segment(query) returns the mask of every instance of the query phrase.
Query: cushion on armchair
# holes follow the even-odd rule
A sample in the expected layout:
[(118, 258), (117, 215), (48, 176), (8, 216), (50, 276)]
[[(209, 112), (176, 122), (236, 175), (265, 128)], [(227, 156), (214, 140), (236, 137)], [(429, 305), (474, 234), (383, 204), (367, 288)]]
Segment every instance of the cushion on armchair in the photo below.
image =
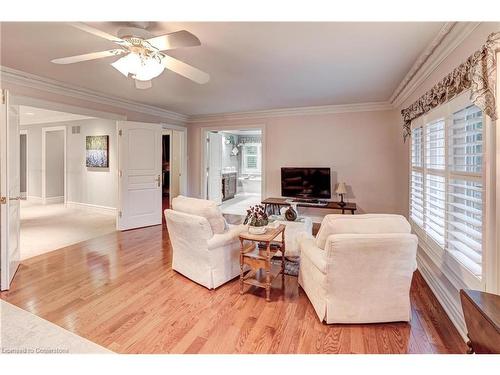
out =
[(319, 248), (324, 249), (328, 237), (333, 234), (368, 234), (391, 233), (410, 233), (411, 229), (410, 225), (406, 219), (401, 215), (387, 214), (376, 214), (350, 215), (340, 215), (333, 214), (326, 215), (322, 222), (316, 237), (316, 244)]
[(172, 208), (174, 211), (178, 211), (193, 215), (200, 216), (206, 218), (209, 223), (214, 234), (221, 234), (225, 232), (226, 222), (217, 204), (213, 201), (201, 199), (187, 197), (179, 195), (172, 200)]

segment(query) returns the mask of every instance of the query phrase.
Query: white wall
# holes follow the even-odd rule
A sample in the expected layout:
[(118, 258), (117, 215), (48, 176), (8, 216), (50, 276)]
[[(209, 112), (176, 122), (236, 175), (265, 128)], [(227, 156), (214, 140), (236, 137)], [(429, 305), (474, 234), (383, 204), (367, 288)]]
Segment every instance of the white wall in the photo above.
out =
[[(348, 199), (357, 203), (360, 212), (406, 213), (407, 196), (407, 147), (403, 142), (398, 111), (382, 111), (277, 117), (272, 117), (253, 120), (226, 121), (222, 118), (209, 123), (188, 125), (189, 183), (189, 195), (200, 196), (201, 134), (203, 127), (223, 126), (229, 129), (239, 126), (247, 126), (262, 124), (265, 128), (265, 168), (264, 173), (265, 185), (262, 197), (279, 197), (281, 191), (280, 168), (286, 166), (313, 166), (330, 167), (332, 172), (332, 190), (336, 182), (345, 181), (350, 191)], [(314, 210), (319, 214), (326, 214), (325, 210)]]
[(240, 166), (240, 153), (234, 157), (231, 153), (233, 148), (238, 142), (238, 135), (227, 132), (220, 133), (225, 137), (232, 137), (235, 143), (226, 144), (224, 139), (222, 145), (222, 169), (234, 167), (237, 172), (239, 172)]
[(27, 189), (27, 173), (26, 169), (27, 157), (26, 159), (27, 153), (27, 148), (26, 150), (27, 142), (27, 135), (25, 134), (21, 134), (20, 137), (20, 192), (22, 193), (26, 193)]
[[(28, 133), (29, 150), (28, 155), (28, 179), (30, 196), (41, 197), (42, 193), (42, 181), (41, 177), (42, 165), (41, 159), (42, 127), (66, 126), (67, 138), (67, 201), (115, 208), (117, 204), (117, 185), (118, 181), (117, 166), (116, 122), (111, 120), (95, 119), (87, 119), (68, 122), (62, 122), (31, 125), (21, 125), (21, 129), (26, 129)], [(109, 168), (87, 168), (85, 162), (85, 139), (86, 135), (109, 135)], [(72, 134), (72, 126), (80, 126), (80, 134)]]
[(28, 159), (27, 157), (28, 164), (27, 181), (30, 197), (34, 197), (41, 198), (42, 196), (42, 125), (38, 125), (28, 126), (20, 125), (20, 129), (27, 131), (28, 141)]
[(64, 197), (64, 134), (64, 130), (46, 131), (45, 164), (46, 183), (45, 192), (47, 198), (54, 197)]
[[(111, 120), (95, 119), (81, 120), (68, 123), (67, 156), (68, 201), (115, 208), (117, 207), (118, 189), (118, 174), (116, 122)], [(109, 135), (109, 168), (86, 168), (86, 153), (85, 146), (86, 136), (90, 135)], [(71, 126), (80, 126), (80, 134), (72, 134)]]

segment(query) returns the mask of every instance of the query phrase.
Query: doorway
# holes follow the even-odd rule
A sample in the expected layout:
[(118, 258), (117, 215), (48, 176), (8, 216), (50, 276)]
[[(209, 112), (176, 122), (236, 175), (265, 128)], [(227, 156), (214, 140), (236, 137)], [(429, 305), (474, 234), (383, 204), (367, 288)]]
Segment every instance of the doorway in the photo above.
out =
[[(184, 147), (185, 135), (184, 131), (172, 129), (163, 129), (162, 134), (162, 212), (169, 208), (170, 208), (172, 199), (183, 193), (185, 188), (183, 170), (184, 156)], [(162, 222), (165, 227), (166, 224), (165, 217), (162, 214)]]
[[(19, 183), (21, 192), (25, 188), (20, 204), (20, 259), (24, 260), (38, 255), (112, 232), (116, 230), (116, 206), (118, 191), (117, 149), (116, 121), (31, 106), (19, 105), (20, 128), (19, 133), (20, 140), (19, 155), (20, 164)], [(92, 147), (102, 141), (103, 147)]]
[(206, 161), (207, 165), (206, 180), (206, 197), (218, 203), (223, 213), (233, 215), (244, 215), (249, 207), (260, 203), (262, 199), (263, 171), (263, 145), (262, 129), (239, 129), (229, 130), (207, 130), (206, 146)]
[(42, 127), (42, 198), (43, 204), (62, 203), (66, 201), (66, 126), (58, 126), (56, 127)]

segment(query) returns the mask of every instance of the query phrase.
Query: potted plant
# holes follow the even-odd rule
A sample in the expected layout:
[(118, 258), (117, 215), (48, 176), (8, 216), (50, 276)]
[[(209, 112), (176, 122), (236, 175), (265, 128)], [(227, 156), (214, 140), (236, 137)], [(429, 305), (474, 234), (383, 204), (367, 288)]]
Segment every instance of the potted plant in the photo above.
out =
[(254, 234), (262, 234), (266, 232), (266, 227), (268, 224), (268, 216), (263, 205), (256, 205), (250, 207), (247, 211), (247, 215), (244, 221), (244, 225), (248, 224), (248, 229), (249, 233)]

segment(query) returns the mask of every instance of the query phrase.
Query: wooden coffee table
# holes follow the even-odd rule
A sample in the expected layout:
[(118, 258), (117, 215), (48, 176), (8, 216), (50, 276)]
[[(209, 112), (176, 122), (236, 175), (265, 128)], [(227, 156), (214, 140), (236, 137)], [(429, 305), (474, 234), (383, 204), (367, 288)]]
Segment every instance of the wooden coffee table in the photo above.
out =
[[(282, 275), (282, 282), (284, 286), (285, 264), (284, 256), (285, 252), (285, 225), (280, 225), (276, 228), (268, 228), (265, 234), (256, 235), (245, 232), (239, 235), (241, 245), (240, 254), (240, 294), (243, 294), (243, 289), (245, 284), (255, 286), (266, 289), (266, 301), (270, 301), (270, 294), (272, 281), (280, 274)], [(281, 251), (281, 267), (272, 266), (271, 260), (278, 250)], [(251, 269), (245, 276), (244, 272), (244, 265), (248, 265)], [(280, 235), (281, 239), (277, 239)]]

